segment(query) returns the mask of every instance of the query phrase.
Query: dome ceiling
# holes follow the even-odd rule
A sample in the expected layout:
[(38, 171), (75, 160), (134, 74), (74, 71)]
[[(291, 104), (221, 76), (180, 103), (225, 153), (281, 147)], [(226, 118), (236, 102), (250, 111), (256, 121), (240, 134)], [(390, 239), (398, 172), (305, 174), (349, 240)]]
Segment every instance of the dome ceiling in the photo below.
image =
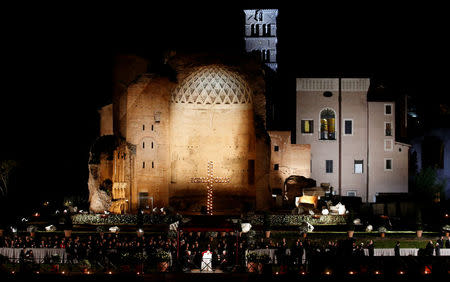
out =
[(225, 67), (220, 65), (209, 65), (198, 68), (194, 71), (183, 80), (179, 84), (172, 93), (171, 102), (178, 104), (211, 105), (218, 104), (222, 105), (245, 104), (251, 104), (251, 98), (250, 87), (238, 73), (229, 70)]

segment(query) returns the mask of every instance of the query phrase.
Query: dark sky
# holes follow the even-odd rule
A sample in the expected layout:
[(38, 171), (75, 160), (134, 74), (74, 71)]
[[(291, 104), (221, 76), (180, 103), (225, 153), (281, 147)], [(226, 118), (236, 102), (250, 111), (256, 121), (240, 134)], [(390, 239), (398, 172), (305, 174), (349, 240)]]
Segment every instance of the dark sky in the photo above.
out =
[[(29, 192), (29, 201), (74, 193), (86, 189), (88, 150), (98, 131), (97, 109), (109, 100), (111, 93), (111, 73), (114, 55), (118, 53), (132, 53), (153, 59), (169, 48), (192, 51), (240, 52), (243, 48), (243, 19), (242, 8), (231, 5), (219, 8), (211, 3), (211, 9), (200, 9), (193, 4), (190, 8), (106, 7), (94, 10), (89, 7), (40, 7), (18, 8), (3, 11), (6, 15), (2, 29), (2, 59), (3, 79), (0, 103), (0, 159), (14, 158), (22, 161), (21, 173), (15, 181), (18, 187), (13, 197), (23, 197), (23, 189)], [(414, 95), (425, 102), (446, 97), (449, 56), (448, 27), (441, 7), (405, 6), (398, 8), (387, 6), (328, 6), (324, 4), (318, 6), (300, 5), (289, 7), (279, 7), (278, 37), (279, 67), (283, 87), (277, 95), (291, 102), (295, 94), (295, 76), (367, 76), (387, 84), (394, 89)], [(243, 7), (259, 7), (249, 4)]]

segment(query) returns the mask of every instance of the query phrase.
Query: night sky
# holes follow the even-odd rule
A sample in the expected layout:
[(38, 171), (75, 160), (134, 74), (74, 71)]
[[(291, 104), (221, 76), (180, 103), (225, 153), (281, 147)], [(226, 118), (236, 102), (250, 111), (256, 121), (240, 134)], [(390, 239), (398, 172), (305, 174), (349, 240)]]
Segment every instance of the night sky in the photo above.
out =
[[(172, 49), (187, 51), (240, 52), (244, 49), (242, 7), (229, 6), (220, 8), (211, 5), (211, 9), (201, 9), (197, 7), (172, 9), (167, 8), (113, 7), (113, 12), (89, 7), (58, 7), (57, 11), (44, 7), (4, 10), (7, 19), (2, 27), (2, 59), (3, 79), (0, 103), (0, 159), (18, 159), (22, 165), (16, 174), (10, 200), (18, 210), (26, 205), (15, 204), (25, 197), (27, 203), (83, 192), (87, 196), (87, 164), (89, 147), (98, 133), (97, 109), (111, 100), (113, 57), (118, 54), (136, 54), (157, 62), (163, 50)], [(331, 76), (372, 77), (375, 84), (381, 83), (393, 92), (410, 94), (418, 99), (418, 103), (426, 108), (437, 102), (448, 102), (448, 65), (449, 61), (448, 22), (443, 15), (444, 9), (438, 7), (406, 6), (400, 8), (368, 6), (328, 6), (324, 4), (316, 7), (304, 5), (292, 7), (279, 7), (278, 30), (279, 75), (282, 86), (278, 95), (285, 103), (288, 114), (283, 117), (287, 128), (293, 126), (293, 102), (295, 98), (295, 77)], [(243, 8), (261, 7), (254, 3)]]

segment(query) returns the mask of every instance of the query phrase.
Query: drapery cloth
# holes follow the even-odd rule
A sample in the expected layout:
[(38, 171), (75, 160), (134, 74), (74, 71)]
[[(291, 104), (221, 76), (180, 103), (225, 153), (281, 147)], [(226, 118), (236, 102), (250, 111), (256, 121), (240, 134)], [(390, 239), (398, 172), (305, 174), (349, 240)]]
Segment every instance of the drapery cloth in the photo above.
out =
[[(274, 263), (277, 264), (277, 260), (276, 253), (277, 249), (256, 249), (249, 252), (254, 252), (259, 255), (261, 254), (265, 254), (269, 255), (270, 259), (270, 263)], [(374, 256), (395, 256), (394, 248), (374, 248)], [(400, 248), (400, 256), (417, 256), (419, 249), (415, 248)], [(450, 256), (450, 249), (440, 248), (440, 256)], [(306, 258), (306, 252), (303, 252), (302, 263), (304, 263)], [(290, 255), (291, 253), (290, 249), (286, 249), (286, 255)], [(366, 256), (370, 255), (369, 254), (367, 249), (364, 250)], [(249, 250), (245, 250), (246, 258)], [(432, 253), (435, 255), (435, 252)]]
[[(254, 249), (256, 250), (252, 250), (249, 252), (254, 252), (258, 255), (265, 254), (269, 255), (270, 259), (270, 262), (268, 263), (272, 263), (277, 264), (277, 259), (276, 255), (277, 249)], [(290, 249), (286, 249), (286, 255), (290, 255), (291, 253)], [(249, 251), (250, 250), (246, 250), (245, 254), (246, 256), (246, 258)], [(303, 257), (304, 260), (305, 256), (305, 254)]]
[[(40, 263), (44, 262), (44, 258), (47, 257), (51, 259), (53, 255), (59, 255), (60, 259), (60, 262), (65, 263), (67, 259), (66, 250), (62, 248), (26, 248), (25, 251), (32, 250), (35, 263)], [(22, 248), (0, 248), (0, 255), (8, 257), (11, 262), (18, 263), (19, 261), (20, 255)]]
[[(394, 248), (375, 248), (374, 251), (374, 256), (395, 256)], [(400, 256), (417, 256), (418, 254), (419, 249), (415, 248), (400, 248)], [(442, 249), (441, 247), (440, 251), (440, 255), (443, 256), (450, 256), (450, 249)], [(365, 255), (368, 256), (368, 251), (369, 250), (365, 249)], [(435, 252), (433, 252), (433, 255), (435, 255)]]

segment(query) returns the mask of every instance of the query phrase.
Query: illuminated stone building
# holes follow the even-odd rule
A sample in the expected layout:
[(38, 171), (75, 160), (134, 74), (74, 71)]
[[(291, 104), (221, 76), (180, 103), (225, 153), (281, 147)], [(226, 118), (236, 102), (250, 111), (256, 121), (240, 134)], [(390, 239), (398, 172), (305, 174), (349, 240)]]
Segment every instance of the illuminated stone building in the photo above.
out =
[(104, 208), (116, 213), (136, 212), (138, 208), (147, 209), (170, 206), (181, 212), (200, 212), (203, 207), (211, 205), (207, 187), (212, 187), (214, 213), (237, 213), (247, 210), (262, 210), (270, 208), (271, 192), (269, 180), (270, 164), (270, 138), (265, 128), (265, 87), (260, 64), (247, 56), (238, 64), (225, 66), (220, 59), (214, 60), (199, 57), (189, 58), (179, 55), (167, 62), (176, 72), (176, 81), (155, 73), (144, 73), (114, 95), (112, 104), (107, 105), (100, 110), (101, 135), (91, 151), (89, 187), (91, 196), (91, 210), (101, 212), (101, 203), (95, 208), (95, 200), (104, 196), (99, 188), (107, 186), (105, 180), (112, 181), (112, 202), (104, 202)]
[(370, 83), (368, 78), (359, 79), (349, 78), (297, 78), (297, 101), (296, 140), (298, 144), (311, 144), (311, 177), (319, 183), (328, 183), (334, 188), (334, 192), (343, 196), (354, 196), (361, 197), (363, 201), (374, 202), (378, 193), (408, 193), (408, 153), (410, 145), (395, 141), (395, 103), (390, 101), (370, 101), (366, 98)]

